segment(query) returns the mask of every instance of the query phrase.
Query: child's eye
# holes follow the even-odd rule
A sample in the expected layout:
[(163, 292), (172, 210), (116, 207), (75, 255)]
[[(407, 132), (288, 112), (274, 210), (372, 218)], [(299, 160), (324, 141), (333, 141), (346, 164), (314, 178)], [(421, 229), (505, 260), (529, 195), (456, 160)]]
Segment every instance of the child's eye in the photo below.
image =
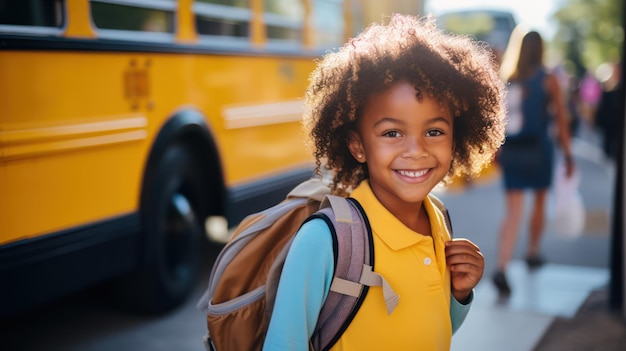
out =
[(434, 130), (430, 130), (426, 132), (427, 136), (432, 137), (439, 136), (444, 134), (443, 131), (435, 129)]
[(394, 130), (390, 130), (383, 133), (383, 136), (391, 138), (396, 138), (400, 136), (401, 135), (398, 131)]

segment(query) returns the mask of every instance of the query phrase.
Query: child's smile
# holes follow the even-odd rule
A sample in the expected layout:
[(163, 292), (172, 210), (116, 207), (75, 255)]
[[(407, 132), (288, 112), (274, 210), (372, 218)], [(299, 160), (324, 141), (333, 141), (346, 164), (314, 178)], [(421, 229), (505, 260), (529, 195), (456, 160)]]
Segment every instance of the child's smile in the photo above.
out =
[(429, 169), (424, 169), (416, 171), (412, 170), (396, 170), (396, 172), (408, 182), (418, 182), (426, 178), (425, 175), (431, 170)]
[(415, 205), (421, 206), (421, 202), (428, 194), (448, 173), (452, 157), (453, 135), (453, 119), (448, 109), (442, 107), (436, 100), (418, 92), (410, 83), (398, 82), (386, 90), (371, 96), (369, 101), (365, 106), (357, 130), (350, 144), (350, 149), (356, 159), (367, 164), (372, 189), (380, 201), (393, 213), (410, 211), (415, 215)]

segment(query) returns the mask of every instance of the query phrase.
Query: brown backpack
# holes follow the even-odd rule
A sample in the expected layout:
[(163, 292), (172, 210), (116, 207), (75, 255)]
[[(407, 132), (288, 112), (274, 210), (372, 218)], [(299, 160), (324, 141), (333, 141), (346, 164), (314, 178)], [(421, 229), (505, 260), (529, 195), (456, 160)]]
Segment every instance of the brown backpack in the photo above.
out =
[(293, 189), (284, 201), (261, 212), (250, 215), (241, 222), (226, 245), (217, 257), (212, 270), (207, 290), (197, 306), (206, 311), (208, 332), (204, 339), (206, 350), (229, 351), (261, 350), (269, 324), (281, 271), (293, 237), (305, 221), (314, 218), (322, 218), (329, 224), (336, 250), (335, 275), (327, 298), (322, 309), (310, 346), (317, 351), (330, 349), (349, 325), (365, 297), (369, 286), (382, 286), (389, 314), (395, 308), (398, 298), (383, 277), (373, 271), (373, 248), (371, 231), (363, 210), (355, 200), (330, 195), (330, 189), (320, 179), (310, 179)]

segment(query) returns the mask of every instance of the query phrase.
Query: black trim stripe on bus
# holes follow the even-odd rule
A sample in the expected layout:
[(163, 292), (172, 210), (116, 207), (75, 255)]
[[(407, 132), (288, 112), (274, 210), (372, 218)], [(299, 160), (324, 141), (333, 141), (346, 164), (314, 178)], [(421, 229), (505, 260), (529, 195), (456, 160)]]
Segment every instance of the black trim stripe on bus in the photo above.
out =
[(0, 320), (11, 317), (44, 303), (128, 272), (137, 267), (141, 263), (136, 258), (139, 251), (140, 220), (137, 213), (123, 216), (38, 237), (18, 241), (0, 246), (0, 282), (8, 289), (0, 289), (0, 301), (4, 301), (0, 307)]
[(237, 224), (246, 216), (274, 205), (285, 199), (286, 195), (297, 185), (313, 176), (313, 166), (302, 168), (253, 181), (248, 183), (230, 188), (228, 192), (229, 202), (229, 207), (227, 212), (228, 224), (233, 225)]
[[(136, 234), (140, 229), (138, 217), (134, 214), (120, 217), (102, 222), (76, 227), (66, 230), (27, 239), (17, 241), (0, 246), (0, 272), (21, 264), (32, 264), (57, 252), (64, 252), (71, 251), (70, 247), (79, 248), (89, 246), (96, 246), (101, 243), (107, 241), (116, 240), (122, 237)], [(120, 228), (134, 228), (131, 230), (120, 230)]]
[(299, 48), (286, 48), (257, 49), (251, 46), (246, 48), (235, 48), (230, 46), (215, 44), (210, 45), (201, 43), (194, 45), (187, 44), (129, 41), (110, 39), (79, 39), (44, 36), (14, 35), (0, 35), (0, 50), (43, 50), (82, 51), (127, 52), (158, 53), (197, 54), (210, 54), (256, 56), (274, 56), (304, 58), (313, 58), (322, 55), (323, 51), (306, 50)]

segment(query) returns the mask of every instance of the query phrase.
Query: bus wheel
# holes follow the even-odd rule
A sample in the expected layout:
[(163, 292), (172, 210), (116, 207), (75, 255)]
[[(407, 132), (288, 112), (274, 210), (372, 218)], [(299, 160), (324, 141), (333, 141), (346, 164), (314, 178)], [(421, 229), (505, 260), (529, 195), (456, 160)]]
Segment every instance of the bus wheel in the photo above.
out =
[(201, 194), (206, 194), (206, 178), (197, 165), (190, 150), (183, 145), (174, 145), (165, 152), (158, 165), (154, 177), (149, 178), (145, 191), (149, 192), (143, 197), (141, 210), (143, 231), (140, 250), (146, 253), (143, 266), (139, 271), (126, 278), (119, 290), (123, 305), (135, 311), (153, 313), (163, 313), (175, 308), (185, 300), (196, 286), (201, 258), (201, 248), (205, 243), (203, 231), (208, 199), (204, 198)]

